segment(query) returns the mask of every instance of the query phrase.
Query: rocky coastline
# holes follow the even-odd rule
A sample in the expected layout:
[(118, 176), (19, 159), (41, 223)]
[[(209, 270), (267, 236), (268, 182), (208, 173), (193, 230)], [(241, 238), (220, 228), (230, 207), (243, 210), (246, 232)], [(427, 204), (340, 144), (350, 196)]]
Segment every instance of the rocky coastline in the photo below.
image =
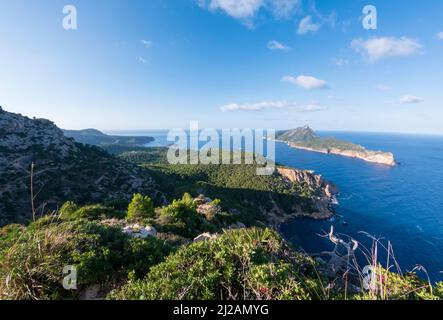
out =
[(339, 193), (339, 189), (335, 185), (324, 179), (323, 179), (321, 175), (316, 174), (312, 171), (295, 169), (294, 168), (278, 167), (276, 172), (288, 183), (288, 187), (294, 184), (301, 184), (308, 188), (312, 193), (312, 210), (308, 211), (302, 208), (301, 204), (295, 204), (293, 207), (291, 212), (285, 212), (279, 207), (277, 203), (274, 203), (274, 208), (268, 213), (268, 220), (269, 224), (277, 228), (283, 224), (295, 218), (309, 218), (317, 220), (326, 220), (332, 218), (335, 214), (333, 206), (338, 203), (336, 197)]
[(397, 164), (394, 157), (393, 153), (387, 152), (366, 150), (362, 151), (350, 150), (344, 150), (336, 148), (324, 149), (318, 149), (302, 146), (296, 143), (289, 142), (283, 141), (279, 141), (287, 143), (291, 147), (296, 149), (327, 154), (331, 154), (363, 160), (367, 162), (385, 165), (393, 167)]

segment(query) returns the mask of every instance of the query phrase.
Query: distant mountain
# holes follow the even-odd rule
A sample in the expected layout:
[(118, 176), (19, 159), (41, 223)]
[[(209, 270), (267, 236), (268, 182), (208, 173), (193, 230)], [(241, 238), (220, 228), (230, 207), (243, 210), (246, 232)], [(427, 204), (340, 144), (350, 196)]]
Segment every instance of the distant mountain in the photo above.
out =
[(330, 154), (334, 154), (349, 157), (361, 159), (365, 161), (375, 163), (392, 166), (396, 165), (395, 159), (393, 154), (389, 152), (367, 150), (366, 148), (360, 145), (349, 142), (343, 141), (333, 138), (323, 138), (318, 136), (308, 125), (300, 128), (277, 132), (276, 139), (279, 141), (287, 142), (289, 146), (299, 149)]
[(315, 133), (309, 126), (305, 126), (305, 127), (298, 128), (293, 130), (281, 131), (277, 133), (277, 137), (279, 140), (288, 141), (302, 141), (307, 142), (312, 141), (319, 138)]
[(18, 114), (11, 113), (4, 111), (0, 107), (0, 226), (9, 223), (25, 223), (32, 217), (31, 202), (31, 164), (35, 163), (33, 179), (36, 213), (40, 215), (58, 207), (66, 200), (72, 200), (82, 204), (107, 201), (128, 200), (137, 191), (157, 197), (161, 197), (152, 178), (141, 168), (110, 155), (100, 148), (77, 143), (71, 138), (66, 137), (60, 129), (51, 121), (43, 119), (31, 119)]
[(65, 136), (73, 138), (78, 142), (85, 144), (99, 146), (103, 147), (106, 146), (118, 145), (119, 146), (143, 146), (150, 143), (154, 141), (155, 139), (151, 137), (139, 136), (124, 136), (108, 135), (98, 130), (94, 129), (86, 129), (84, 130), (63, 130)]

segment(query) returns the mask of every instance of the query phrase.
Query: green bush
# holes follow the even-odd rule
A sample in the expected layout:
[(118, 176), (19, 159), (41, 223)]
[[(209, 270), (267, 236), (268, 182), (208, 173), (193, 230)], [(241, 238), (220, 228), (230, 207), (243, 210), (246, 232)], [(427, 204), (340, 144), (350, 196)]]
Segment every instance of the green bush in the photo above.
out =
[(148, 275), (142, 280), (131, 279), (125, 286), (111, 293), (110, 299), (191, 299), (202, 300), (209, 299), (310, 299), (323, 297), (322, 284), (315, 273), (313, 261), (306, 256), (290, 250), (277, 233), (268, 229), (244, 229), (227, 232), (215, 240), (197, 243), (182, 247), (176, 253), (171, 255), (162, 263), (152, 268)]
[[(94, 220), (110, 218), (122, 218), (124, 214), (117, 210), (111, 207), (100, 204), (89, 205), (83, 206), (79, 206), (75, 203), (71, 201), (66, 201), (58, 211), (60, 218), (66, 220), (87, 219)], [(44, 219), (40, 219), (40, 223), (42, 223)], [(49, 218), (49, 222), (53, 219)]]
[(155, 217), (155, 211), (153, 202), (151, 198), (147, 196), (143, 196), (140, 194), (135, 194), (132, 199), (129, 205), (127, 213), (127, 219), (130, 220), (149, 218)]
[(217, 227), (205, 220), (203, 216), (197, 213), (196, 209), (196, 205), (191, 195), (186, 192), (181, 199), (175, 200), (169, 205), (163, 208), (158, 222), (163, 232), (170, 232), (188, 238), (193, 238), (204, 232), (212, 232), (218, 229)]
[(59, 214), (63, 217), (71, 217), (75, 215), (75, 212), (80, 208), (72, 201), (66, 201), (59, 210)]
[[(161, 241), (151, 237), (145, 240), (133, 238), (122, 233), (121, 228), (107, 226), (95, 221), (80, 220), (72, 221), (57, 220), (50, 223), (42, 223), (38, 221), (30, 225), (11, 241), (8, 242), (8, 248), (0, 257), (0, 299), (45, 299), (76, 298), (83, 288), (93, 284), (103, 285), (117, 283), (126, 278), (130, 271), (140, 277), (147, 273), (150, 267), (162, 261), (165, 256), (170, 252), (170, 248)], [(79, 291), (66, 291), (62, 288), (63, 268), (68, 265), (77, 267)]]
[(438, 282), (435, 286), (434, 290), (434, 294), (438, 299), (443, 300), (443, 282)]

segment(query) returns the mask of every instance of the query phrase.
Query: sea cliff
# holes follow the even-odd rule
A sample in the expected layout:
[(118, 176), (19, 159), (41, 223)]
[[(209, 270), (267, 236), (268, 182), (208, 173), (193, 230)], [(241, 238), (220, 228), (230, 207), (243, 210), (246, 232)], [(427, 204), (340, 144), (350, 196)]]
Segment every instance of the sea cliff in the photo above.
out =
[(364, 161), (374, 163), (390, 166), (396, 166), (396, 162), (393, 153), (388, 152), (376, 151), (364, 150), (360, 151), (354, 150), (344, 150), (337, 148), (332, 148), (318, 149), (306, 147), (295, 143), (288, 142), (288, 145), (293, 148), (314, 152), (317, 152), (327, 154), (333, 154), (348, 157), (364, 160)]
[(274, 208), (269, 212), (267, 212), (269, 224), (277, 227), (295, 218), (299, 218), (303, 217), (318, 220), (325, 220), (331, 218), (334, 214), (333, 205), (337, 203), (336, 196), (339, 192), (338, 188), (333, 184), (323, 179), (321, 175), (317, 175), (313, 171), (301, 170), (283, 167), (277, 167), (277, 173), (287, 184), (288, 189), (295, 184), (305, 186), (312, 195), (312, 206), (309, 211), (302, 207), (299, 203), (295, 203), (290, 212), (282, 210), (277, 203), (274, 203)]

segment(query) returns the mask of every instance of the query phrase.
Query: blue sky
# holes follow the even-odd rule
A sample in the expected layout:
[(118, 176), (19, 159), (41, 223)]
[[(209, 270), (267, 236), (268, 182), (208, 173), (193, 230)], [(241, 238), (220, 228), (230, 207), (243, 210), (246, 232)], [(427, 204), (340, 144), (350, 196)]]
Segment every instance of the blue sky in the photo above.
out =
[[(16, 0), (0, 2), (0, 103), (6, 110), (32, 116), (49, 118), (61, 127), (76, 129), (94, 127), (102, 130), (186, 128), (191, 120), (198, 120), (201, 127), (228, 128), (238, 127), (283, 129), (308, 124), (319, 130), (431, 133), (443, 134), (443, 19), (443, 1), (391, 0), (387, 1), (275, 0), (59, 0), (46, 1)], [(378, 16), (378, 30), (365, 30), (362, 25), (362, 8), (369, 4), (376, 5)], [(77, 7), (78, 29), (67, 31), (62, 28), (63, 8), (67, 3)]]

